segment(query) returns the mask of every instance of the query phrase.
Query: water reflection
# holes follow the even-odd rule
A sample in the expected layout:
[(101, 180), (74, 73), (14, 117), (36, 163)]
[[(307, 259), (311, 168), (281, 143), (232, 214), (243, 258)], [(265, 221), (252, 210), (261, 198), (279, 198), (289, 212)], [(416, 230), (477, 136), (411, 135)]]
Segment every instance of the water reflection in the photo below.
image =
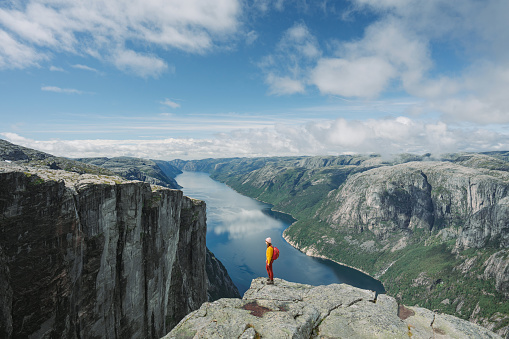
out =
[(213, 226), (213, 232), (217, 235), (223, 233), (227, 233), (229, 239), (236, 239), (253, 235), (260, 232), (283, 227), (282, 223), (274, 219), (268, 218), (261, 210), (250, 210), (243, 208), (218, 208), (216, 213), (215, 213), (210, 216), (216, 220)]
[(252, 279), (261, 276), (266, 276), (265, 263), (265, 237), (271, 237), (275, 246), (280, 249), (280, 257), (274, 264), (274, 272), (275, 276), (286, 280), (313, 285), (319, 285), (335, 283), (346, 283), (362, 288), (374, 290), (380, 293), (385, 292), (381, 283), (358, 271), (337, 264), (327, 260), (309, 257), (289, 245), (282, 237), (283, 230), (289, 226), (293, 220), (290, 216), (270, 210), (270, 206), (239, 194), (227, 186), (211, 179), (208, 174), (196, 172), (185, 172), (175, 178), (182, 187), (185, 195), (198, 199), (204, 200), (207, 204), (207, 246), (226, 267), (230, 276), (242, 294), (249, 288)]

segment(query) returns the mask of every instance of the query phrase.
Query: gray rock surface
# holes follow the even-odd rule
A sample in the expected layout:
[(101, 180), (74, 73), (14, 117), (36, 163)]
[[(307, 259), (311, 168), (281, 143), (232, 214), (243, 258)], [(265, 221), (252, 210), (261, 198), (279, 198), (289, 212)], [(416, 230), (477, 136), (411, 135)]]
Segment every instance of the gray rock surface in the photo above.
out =
[(509, 297), (509, 250), (502, 250), (491, 255), (484, 265), (486, 267), (484, 273), (484, 278), (487, 279), (494, 278), (496, 283), (496, 290), (503, 291), (506, 297)]
[(50, 338), (154, 338), (163, 336), (183, 317), (206, 301), (206, 245), (205, 203), (183, 196), (182, 192), (138, 181), (128, 181), (115, 176), (94, 175), (16, 165), (0, 161), (0, 338)]
[(496, 334), (482, 327), (449, 315), (435, 313), (424, 308), (399, 306), (395, 299), (386, 295), (377, 295), (372, 291), (364, 290), (344, 284), (335, 284), (317, 287), (289, 282), (275, 278), (275, 285), (266, 285), (264, 278), (253, 279), (251, 286), (242, 299), (223, 299), (210, 303), (204, 303), (200, 309), (188, 314), (164, 339), (177, 338), (459, 338), (502, 338)]
[(353, 175), (338, 190), (331, 192), (319, 215), (333, 227), (340, 228), (368, 228), (380, 238), (387, 237), (391, 232), (396, 231), (423, 229), (428, 230), (452, 227), (461, 228), (457, 234), (457, 245), (462, 248), (483, 248), (490, 242), (496, 242), (501, 248), (509, 247), (509, 230), (505, 225), (509, 215), (509, 173), (505, 172), (470, 168), (446, 162), (413, 162), (400, 165), (381, 167)]

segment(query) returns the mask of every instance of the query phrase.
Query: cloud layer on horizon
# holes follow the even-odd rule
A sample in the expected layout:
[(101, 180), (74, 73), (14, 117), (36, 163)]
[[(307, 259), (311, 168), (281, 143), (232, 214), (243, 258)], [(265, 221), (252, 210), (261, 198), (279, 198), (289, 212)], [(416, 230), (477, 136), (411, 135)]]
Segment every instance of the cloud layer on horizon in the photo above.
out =
[(187, 138), (172, 138), (153, 140), (57, 140), (40, 141), (29, 139), (14, 133), (0, 133), (3, 138), (13, 143), (43, 151), (58, 156), (71, 157), (126, 156), (165, 160), (176, 159), (191, 159), (237, 157), (315, 155), (335, 155), (357, 153), (375, 153), (385, 155), (408, 153), (422, 154), (429, 152), (436, 154), (461, 151), (488, 151), (509, 149), (509, 135), (482, 128), (452, 128), (442, 122), (425, 122), (404, 117), (393, 118), (360, 120), (346, 120), (342, 118), (333, 120), (310, 122), (298, 125), (276, 124), (271, 127), (251, 129), (241, 129), (219, 134), (214, 137), (201, 139)]

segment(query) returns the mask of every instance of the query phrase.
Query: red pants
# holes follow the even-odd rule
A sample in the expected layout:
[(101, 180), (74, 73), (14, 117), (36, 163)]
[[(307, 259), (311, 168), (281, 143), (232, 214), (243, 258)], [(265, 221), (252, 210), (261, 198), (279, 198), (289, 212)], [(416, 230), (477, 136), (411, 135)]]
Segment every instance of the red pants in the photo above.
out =
[(266, 263), (266, 269), (270, 280), (273, 280), (273, 275), (272, 262), (269, 264)]

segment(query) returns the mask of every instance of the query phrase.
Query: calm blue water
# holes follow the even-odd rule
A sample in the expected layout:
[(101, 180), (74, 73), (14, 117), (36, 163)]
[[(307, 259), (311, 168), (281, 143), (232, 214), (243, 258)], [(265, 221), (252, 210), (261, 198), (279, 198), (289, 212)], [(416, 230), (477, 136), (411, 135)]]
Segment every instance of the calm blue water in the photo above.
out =
[(379, 293), (385, 293), (383, 286), (380, 282), (356, 270), (335, 263), (331, 261), (307, 256), (290, 245), (282, 238), (282, 233), (292, 222), (291, 217), (282, 213), (272, 212), (269, 205), (241, 195), (222, 183), (212, 180), (207, 173), (193, 172), (185, 172), (175, 178), (183, 188), (184, 194), (195, 199), (205, 200), (207, 207), (207, 246), (224, 265), (233, 281), (242, 295), (249, 288), (252, 279), (262, 276), (267, 276), (265, 265), (265, 237), (271, 237), (274, 246), (280, 248), (280, 257), (273, 264), (274, 276), (285, 280), (313, 285), (322, 285), (334, 283), (345, 283), (365, 289), (373, 290)]

